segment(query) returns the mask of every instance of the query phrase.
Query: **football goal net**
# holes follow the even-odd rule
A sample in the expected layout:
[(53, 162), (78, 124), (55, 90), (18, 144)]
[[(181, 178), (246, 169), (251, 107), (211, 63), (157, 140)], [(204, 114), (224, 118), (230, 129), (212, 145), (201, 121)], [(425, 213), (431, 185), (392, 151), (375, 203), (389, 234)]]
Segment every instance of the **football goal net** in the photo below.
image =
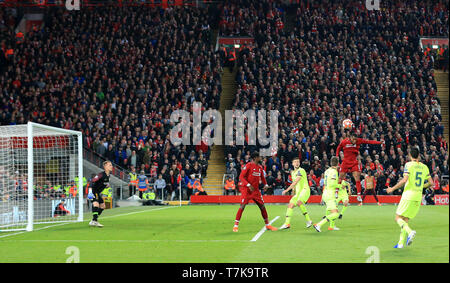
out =
[(51, 223), (83, 220), (83, 181), (82, 136), (81, 132), (68, 130), (29, 122), (28, 124), (20, 125), (0, 126), (0, 231), (14, 231), (21, 230), (32, 231), (35, 224)]

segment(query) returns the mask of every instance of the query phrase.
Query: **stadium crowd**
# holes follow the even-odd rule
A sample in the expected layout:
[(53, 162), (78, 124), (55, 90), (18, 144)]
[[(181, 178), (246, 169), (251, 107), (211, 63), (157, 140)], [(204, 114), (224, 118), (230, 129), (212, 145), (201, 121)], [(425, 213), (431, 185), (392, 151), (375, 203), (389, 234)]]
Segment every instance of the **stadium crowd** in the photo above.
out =
[(231, 1), (229, 0), (219, 4), (220, 15), (219, 30), (219, 34), (222, 36), (251, 36), (258, 38), (262, 35), (262, 31), (268, 31), (268, 32), (280, 30), (284, 29), (284, 23), (286, 20), (286, 11), (289, 7), (285, 1), (275, 0), (277, 1), (250, 1), (246, 0), (240, 1), (235, 0)]
[[(368, 145), (362, 147), (361, 161), (364, 168), (376, 172), (378, 193), (382, 194), (386, 184), (395, 183), (401, 175), (409, 147), (417, 144), (423, 153), (423, 159), (437, 178), (448, 173), (448, 145), (443, 138), (443, 129), (431, 58), (419, 49), (418, 36), (448, 36), (448, 7), (430, 1), (381, 1), (382, 10), (369, 12), (363, 5), (364, 1), (322, 1), (300, 0), (290, 6), (282, 1), (226, 1), (218, 5), (222, 15), (217, 18), (205, 8), (196, 7), (168, 8), (111, 7), (95, 8), (77, 14), (55, 9), (48, 11), (44, 29), (28, 32), (23, 41), (18, 44), (13, 27), (14, 16), (1, 11), (1, 46), (3, 50), (15, 49), (13, 56), (5, 57), (6, 63), (0, 72), (1, 125), (22, 124), (28, 121), (82, 131), (85, 137), (84, 146), (125, 169), (144, 173), (154, 179), (162, 174), (169, 194), (176, 188), (178, 175), (205, 174), (210, 150), (205, 144), (198, 146), (174, 146), (169, 142), (170, 114), (177, 109), (192, 110), (192, 101), (201, 101), (203, 109), (218, 109), (221, 91), (220, 76), (224, 60), (211, 44), (211, 25), (217, 20), (220, 36), (254, 36), (255, 48), (245, 48), (239, 53), (236, 79), (238, 86), (234, 109), (251, 109), (279, 110), (279, 146), (277, 155), (262, 160), (272, 192), (287, 185), (291, 159), (299, 155), (302, 167), (308, 172), (313, 193), (319, 193), (323, 173), (344, 134), (341, 123), (344, 118), (351, 118), (362, 138), (385, 141), (382, 146)], [(259, 146), (234, 146), (226, 148), (227, 172), (237, 176), (251, 154)], [(296, 8), (296, 21), (292, 29), (286, 29), (287, 11)]]
[(30, 31), (20, 44), (15, 42), (15, 34), (12, 28), (3, 30), (2, 43), (6, 49), (14, 47), (14, 54), (0, 75), (0, 98), (2, 102), (1, 125), (24, 123), (28, 120), (53, 126), (82, 131), (85, 139), (84, 146), (127, 170), (133, 167), (153, 178), (159, 173), (163, 175), (170, 187), (172, 175), (176, 176), (182, 171), (187, 175), (194, 173), (205, 175), (210, 150), (205, 144), (194, 146), (173, 146), (169, 141), (169, 131), (172, 127), (169, 116), (174, 110), (181, 109), (190, 111), (193, 101), (202, 102), (202, 111), (210, 108), (218, 109), (221, 90), (220, 78), (221, 62), (211, 43), (210, 14), (203, 8), (180, 7), (174, 8), (100, 7), (77, 13), (59, 9), (48, 10), (43, 30)]
[[(252, 50), (244, 49), (239, 56), (237, 76), (238, 89), (234, 104), (235, 109), (245, 110), (252, 109), (279, 110), (279, 147), (277, 155), (263, 161), (268, 180), (272, 187), (270, 191), (283, 188), (289, 183), (289, 167), (293, 157), (300, 157), (301, 165), (309, 174), (309, 180), (315, 194), (323, 184), (323, 174), (340, 141), (345, 135), (342, 125), (344, 118), (350, 118), (355, 124), (355, 129), (362, 138), (384, 141), (381, 147), (377, 145), (362, 145), (360, 160), (365, 172), (369, 169), (377, 175), (377, 193), (382, 195), (388, 184), (396, 183), (402, 174), (409, 146), (419, 146), (423, 154), (422, 159), (437, 181), (443, 175), (448, 175), (448, 145), (443, 136), (443, 128), (431, 56), (419, 49), (419, 36), (448, 36), (448, 7), (431, 1), (382, 1), (382, 11), (369, 12), (360, 1), (298, 1), (295, 27), (290, 31), (275, 28), (269, 25), (258, 25), (248, 33), (255, 36), (256, 46)], [(249, 153), (259, 146), (227, 146), (227, 171), (239, 174), (241, 167), (248, 161)], [(262, 23), (265, 14), (268, 20), (274, 6), (260, 4), (259, 8), (251, 5), (236, 12), (246, 18), (235, 18), (238, 27), (244, 22)], [(234, 4), (230, 1), (228, 10), (235, 11)]]

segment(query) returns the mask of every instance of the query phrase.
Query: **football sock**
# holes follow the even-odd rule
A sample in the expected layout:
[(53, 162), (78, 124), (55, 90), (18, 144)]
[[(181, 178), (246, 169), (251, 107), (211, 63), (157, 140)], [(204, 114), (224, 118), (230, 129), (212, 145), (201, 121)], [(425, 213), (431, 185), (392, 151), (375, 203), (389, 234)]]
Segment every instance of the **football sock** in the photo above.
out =
[(94, 207), (92, 208), (93, 214), (93, 219), (91, 220), (96, 221), (97, 221), (98, 217), (98, 207)]
[(326, 214), (322, 219), (322, 220), (317, 223), (317, 224), (320, 228), (327, 220), (327, 216), (329, 215), (329, 211), (327, 209)]
[[(330, 220), (330, 228), (334, 228), (335, 227), (334, 222), (334, 220)], [(328, 212), (327, 210), (327, 216), (331, 215), (330, 214), (329, 210)]]
[(322, 219), (319, 223), (318, 225), (321, 226), (327, 221), (331, 222), (330, 223), (330, 227), (332, 223), (334, 226), (334, 220), (338, 218), (339, 216), (339, 214), (335, 212), (332, 213), (328, 214), (325, 219)]
[(405, 245), (405, 244), (407, 233), (405, 229), (401, 229), (400, 237), (399, 240), (398, 245)]
[(286, 225), (290, 224), (291, 217), (293, 212), (293, 208), (289, 208), (288, 206), (286, 213), (286, 218), (285, 223)]
[(98, 209), (98, 214), (99, 216), (103, 213), (101, 212), (105, 209), (99, 208)]
[(357, 193), (360, 194), (361, 192), (361, 182), (360, 181), (356, 181), (356, 185)]
[[(330, 228), (334, 228), (335, 226), (335, 221), (333, 220), (329, 220), (329, 226)], [(330, 215), (330, 213), (328, 210), (326, 213), (326, 217)]]
[(262, 216), (266, 225), (270, 224), (269, 223), (268, 219), (268, 215), (265, 207), (263, 206), (264, 207), (260, 207), (261, 213)]
[(329, 221), (331, 224), (331, 221), (333, 221), (339, 217), (339, 213), (334, 212), (329, 214), (317, 224), (319, 227), (323, 225), (325, 222)]
[(327, 218), (326, 217), (324, 218), (319, 222), (317, 224), (320, 228), (326, 221), (327, 223)]
[(373, 195), (375, 199), (377, 202), (378, 204), (379, 201), (376, 194), (375, 190), (373, 190)]
[(408, 235), (410, 234), (412, 230), (409, 226), (407, 222), (400, 218), (397, 220), (397, 224), (401, 227), (400, 228), (404, 230), (408, 233)]
[(347, 206), (343, 206), (340, 214), (343, 215), (347, 209), (349, 207)]
[(311, 221), (310, 217), (304, 204), (300, 205), (299, 207), (302, 213), (305, 217), (306, 221)]
[(242, 215), (244, 209), (240, 207), (238, 210), (236, 217), (235, 224), (236, 227), (238, 225)]
[(334, 220), (330, 220), (329, 226), (330, 228), (334, 228), (335, 226), (335, 221)]

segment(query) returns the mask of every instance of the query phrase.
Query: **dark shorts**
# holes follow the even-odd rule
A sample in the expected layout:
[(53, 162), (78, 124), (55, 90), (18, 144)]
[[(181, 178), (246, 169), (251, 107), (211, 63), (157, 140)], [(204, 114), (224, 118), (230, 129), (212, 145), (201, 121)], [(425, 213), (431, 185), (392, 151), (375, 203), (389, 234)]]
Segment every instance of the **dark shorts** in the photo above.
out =
[(104, 203), (104, 201), (102, 197), (101, 193), (94, 193), (94, 197), (92, 201), (93, 202), (98, 202), (100, 204)]

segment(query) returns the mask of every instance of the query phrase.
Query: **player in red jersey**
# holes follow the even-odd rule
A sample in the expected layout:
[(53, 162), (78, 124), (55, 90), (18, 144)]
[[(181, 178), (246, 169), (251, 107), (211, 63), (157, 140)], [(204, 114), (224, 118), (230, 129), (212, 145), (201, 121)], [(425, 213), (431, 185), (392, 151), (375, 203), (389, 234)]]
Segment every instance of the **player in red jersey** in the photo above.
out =
[(339, 167), (339, 185), (345, 178), (346, 174), (351, 172), (354, 178), (356, 183), (357, 193), (357, 197), (358, 201), (361, 201), (361, 184), (360, 177), (362, 169), (359, 162), (358, 163), (357, 156), (359, 155), (360, 145), (363, 144), (382, 144), (382, 142), (373, 140), (368, 140), (357, 137), (355, 132), (349, 132), (349, 137), (341, 141), (337, 148), (336, 153), (337, 158), (341, 150), (343, 151), (344, 155), (342, 162)]
[(263, 198), (259, 189), (259, 185), (261, 181), (265, 186), (268, 186), (264, 175), (264, 171), (261, 165), (259, 165), (261, 158), (257, 152), (253, 152), (251, 156), (252, 161), (248, 162), (244, 167), (240, 173), (238, 186), (241, 193), (241, 203), (236, 216), (235, 223), (233, 228), (233, 232), (238, 232), (238, 227), (241, 217), (246, 205), (252, 200), (257, 204), (261, 212), (261, 214), (264, 220), (266, 229), (274, 231), (278, 229), (268, 224), (268, 215), (264, 203)]

